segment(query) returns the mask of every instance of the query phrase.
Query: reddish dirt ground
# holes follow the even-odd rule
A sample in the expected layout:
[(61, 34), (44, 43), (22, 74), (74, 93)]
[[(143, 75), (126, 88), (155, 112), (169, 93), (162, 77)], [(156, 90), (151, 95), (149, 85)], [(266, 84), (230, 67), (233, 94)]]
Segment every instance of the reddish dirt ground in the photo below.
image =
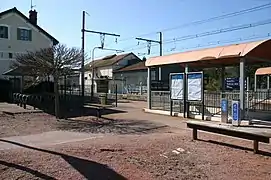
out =
[[(252, 143), (218, 136), (212, 137), (203, 133), (200, 134), (202, 141), (194, 141), (190, 140), (189, 132), (181, 133), (173, 132), (161, 133), (154, 133), (146, 135), (126, 135), (106, 136), (92, 140), (35, 149), (29, 147), (0, 152), (0, 169), (1, 179), (85, 179), (140, 179), (144, 180), (155, 179), (161, 180), (180, 179), (245, 179), (269, 179), (271, 175), (270, 169), (271, 161), (270, 157), (266, 155), (254, 155), (248, 148)], [(181, 148), (181, 152), (177, 155), (171, 151)], [(263, 150), (270, 150), (270, 147), (266, 146)], [(234, 148), (230, 146), (239, 144)], [(223, 143), (223, 145), (217, 142)]]
[[(107, 118), (98, 121), (85, 117), (80, 121), (54, 122), (52, 126), (48, 126), (48, 130), (52, 127), (56, 129), (60, 129), (86, 132), (95, 134), (99, 132), (99, 136), (95, 139), (55, 145), (38, 147), (28, 146), (21, 144), (16, 144), (21, 148), (9, 150), (4, 150), (0, 151), (0, 179), (80, 179), (103, 180), (111, 179), (116, 180), (128, 179), (135, 180), (152, 180), (208, 179), (215, 180), (220, 179), (263, 180), (270, 179), (271, 175), (271, 148), (270, 144), (260, 144), (260, 149), (263, 151), (261, 155), (254, 155), (251, 149), (253, 142), (238, 139), (200, 132), (198, 137), (202, 140), (195, 141), (191, 140), (191, 131), (186, 128), (185, 121), (180, 119), (143, 113), (134, 103), (129, 107), (123, 108), (128, 112), (118, 115), (106, 116)], [(28, 125), (26, 124), (17, 129), (21, 129)]]
[(16, 136), (20, 136), (32, 134), (36, 134), (49, 131), (55, 130), (57, 129), (56, 124), (56, 120), (53, 116), (43, 113), (37, 113), (33, 114), (23, 114), (13, 115), (15, 116), (4, 114), (0, 114), (0, 137)]

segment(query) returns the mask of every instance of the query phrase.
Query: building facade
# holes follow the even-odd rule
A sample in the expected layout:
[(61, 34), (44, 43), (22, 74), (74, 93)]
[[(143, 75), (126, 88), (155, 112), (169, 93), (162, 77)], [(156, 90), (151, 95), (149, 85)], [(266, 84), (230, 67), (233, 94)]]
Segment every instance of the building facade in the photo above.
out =
[[(94, 79), (94, 91), (96, 94), (97, 90), (97, 81), (101, 79), (108, 79), (109, 81), (109, 87), (113, 85), (116, 81), (113, 75), (113, 72), (122, 68), (130, 65), (135, 64), (141, 61), (142, 60), (135, 55), (136, 54), (130, 53), (126, 53), (128, 54), (124, 54), (116, 55), (116, 54), (104, 57), (105, 58), (98, 59), (93, 62), (88, 63), (85, 67), (85, 81), (86, 91), (90, 91), (92, 83), (92, 76), (94, 73), (93, 81)], [(80, 85), (81, 83), (81, 76), (80, 78)]]
[(29, 11), (29, 17), (27, 17), (22, 13), (15, 8), (13, 8), (6, 11), (0, 13), (0, 79), (7, 79), (11, 78), (2, 74), (9, 70), (12, 63), (15, 59), (17, 54), (25, 53), (28, 51), (35, 51), (41, 48), (51, 47), (59, 42), (44, 30), (37, 24), (37, 13), (34, 9)]
[[(116, 84), (118, 85), (117, 89), (118, 93), (123, 94), (131, 94), (135, 93), (136, 94), (143, 94), (147, 92), (147, 76), (148, 76), (147, 72), (147, 68), (145, 65), (145, 61), (142, 61), (135, 64), (122, 68), (118, 70), (114, 71), (114, 79), (116, 80)], [(113, 87), (110, 88), (113, 89)]]

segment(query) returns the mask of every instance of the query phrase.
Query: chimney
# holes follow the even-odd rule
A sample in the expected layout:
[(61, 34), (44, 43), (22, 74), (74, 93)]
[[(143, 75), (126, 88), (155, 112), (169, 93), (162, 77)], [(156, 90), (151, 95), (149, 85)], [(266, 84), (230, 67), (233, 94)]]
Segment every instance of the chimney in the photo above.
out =
[(29, 13), (29, 17), (30, 21), (32, 24), (37, 25), (37, 14), (36, 10), (30, 10)]

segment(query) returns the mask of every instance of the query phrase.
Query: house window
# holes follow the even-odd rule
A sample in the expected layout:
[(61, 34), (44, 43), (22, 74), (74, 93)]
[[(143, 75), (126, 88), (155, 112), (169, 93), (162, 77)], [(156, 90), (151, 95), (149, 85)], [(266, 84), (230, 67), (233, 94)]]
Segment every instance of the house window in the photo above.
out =
[(0, 38), (8, 39), (8, 26), (0, 25)]
[(13, 58), (13, 54), (11, 53), (9, 53), (9, 58), (12, 59)]
[(0, 58), (4, 58), (4, 53), (2, 52), (0, 52)]
[(19, 40), (28, 41), (32, 41), (32, 31), (28, 29), (18, 28), (17, 31), (17, 39)]

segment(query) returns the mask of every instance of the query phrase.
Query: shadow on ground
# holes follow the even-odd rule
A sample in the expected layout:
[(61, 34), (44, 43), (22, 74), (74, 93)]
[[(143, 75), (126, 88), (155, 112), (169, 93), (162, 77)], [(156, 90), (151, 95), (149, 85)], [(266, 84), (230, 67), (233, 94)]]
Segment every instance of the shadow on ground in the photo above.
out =
[[(65, 102), (60, 103), (60, 117), (61, 119), (68, 118), (73, 118), (85, 116), (97, 116), (97, 109), (90, 107), (82, 107), (80, 104), (80, 102), (74, 101), (70, 102), (68, 103), (70, 104), (65, 104)], [(37, 108), (48, 114), (55, 116), (54, 102), (49, 105), (48, 103), (41, 103), (41, 104), (34, 106)], [(119, 113), (125, 113), (126, 111), (119, 110), (108, 108), (102, 111), (102, 115), (105, 115)]]
[[(126, 180), (126, 178), (116, 172), (112, 169), (106, 165), (85, 159), (80, 158), (57, 152), (43, 149), (30, 146), (15, 142), (6, 140), (0, 139), (1, 142), (9, 143), (25, 148), (42, 152), (47, 153), (61, 157), (75, 169), (82, 175), (87, 179), (96, 180)], [(9, 167), (21, 170), (43, 179), (57, 179), (37, 171), (24, 166), (11, 163), (3, 161), (0, 160), (0, 164)]]
[(157, 123), (153, 123), (148, 121), (140, 120), (124, 120), (116, 119), (118, 120), (107, 118), (98, 118), (100, 119), (80, 120), (72, 120), (74, 119), (60, 120), (59, 123), (58, 127), (60, 130), (75, 131), (93, 133), (104, 133), (125, 134), (145, 134), (160, 130), (161, 130), (167, 127), (166, 125)]
[[(197, 139), (200, 141), (210, 143), (219, 145), (228, 147), (237, 149), (246, 151), (250, 151), (253, 152), (253, 149), (249, 148), (236, 145), (226, 143), (222, 142), (220, 142), (212, 140), (207, 140)], [(258, 154), (261, 154), (262, 155), (271, 157), (271, 153), (269, 152), (259, 150)]]

